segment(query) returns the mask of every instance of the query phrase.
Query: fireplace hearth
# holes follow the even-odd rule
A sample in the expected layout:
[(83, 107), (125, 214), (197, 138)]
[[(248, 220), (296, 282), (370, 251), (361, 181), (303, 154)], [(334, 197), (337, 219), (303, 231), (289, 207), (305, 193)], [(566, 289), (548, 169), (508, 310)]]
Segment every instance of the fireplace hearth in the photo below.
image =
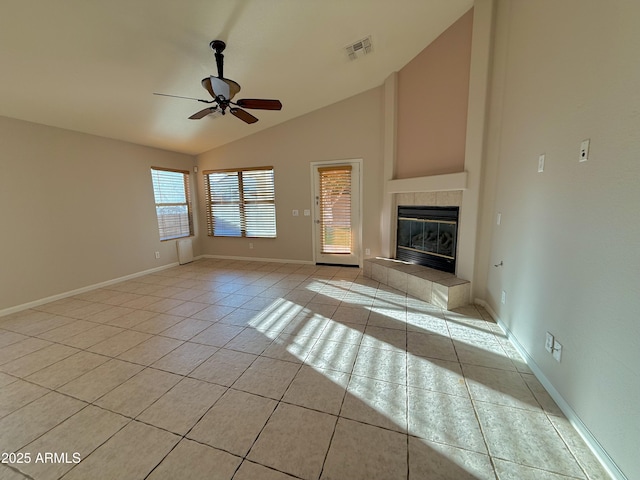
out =
[(396, 258), (407, 262), (421, 265), (447, 272), (455, 273), (459, 207), (405, 206), (398, 206), (398, 214)]

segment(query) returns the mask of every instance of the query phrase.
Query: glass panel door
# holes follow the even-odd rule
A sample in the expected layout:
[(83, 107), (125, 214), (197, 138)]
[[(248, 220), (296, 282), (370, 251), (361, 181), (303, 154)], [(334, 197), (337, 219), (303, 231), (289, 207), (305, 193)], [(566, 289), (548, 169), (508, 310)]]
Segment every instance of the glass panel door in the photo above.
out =
[(360, 209), (359, 205), (360, 189), (359, 162), (350, 162), (342, 164), (320, 165), (312, 165), (314, 180), (314, 225), (315, 259), (316, 263), (340, 264), (345, 265), (360, 265)]

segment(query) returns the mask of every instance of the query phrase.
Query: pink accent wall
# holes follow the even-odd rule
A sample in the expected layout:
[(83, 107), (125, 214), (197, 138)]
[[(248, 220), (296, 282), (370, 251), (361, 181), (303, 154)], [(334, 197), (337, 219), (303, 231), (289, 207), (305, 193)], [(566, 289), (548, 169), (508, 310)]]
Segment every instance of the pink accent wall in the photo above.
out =
[(395, 178), (399, 179), (459, 172), (464, 171), (465, 145), (473, 18), (472, 8), (398, 72), (398, 100), (397, 149)]

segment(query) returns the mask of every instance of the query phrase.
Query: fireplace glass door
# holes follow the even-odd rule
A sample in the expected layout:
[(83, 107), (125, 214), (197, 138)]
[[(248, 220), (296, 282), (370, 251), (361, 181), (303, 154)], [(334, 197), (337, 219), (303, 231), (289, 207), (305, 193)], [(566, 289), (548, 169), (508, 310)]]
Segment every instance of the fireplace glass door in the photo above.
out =
[(454, 255), (456, 228), (456, 222), (425, 220), (406, 218), (399, 218), (398, 229), (398, 247), (448, 258), (453, 259)]
[(398, 206), (398, 213), (396, 255), (397, 259), (426, 266), (451, 273), (455, 273), (455, 267), (457, 236), (458, 207), (442, 207)]

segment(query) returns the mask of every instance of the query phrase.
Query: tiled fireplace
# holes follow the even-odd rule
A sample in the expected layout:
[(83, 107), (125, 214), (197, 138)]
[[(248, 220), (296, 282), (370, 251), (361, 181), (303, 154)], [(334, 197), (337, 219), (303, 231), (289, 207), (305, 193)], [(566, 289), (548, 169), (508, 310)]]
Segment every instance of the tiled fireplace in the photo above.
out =
[[(437, 269), (397, 259), (376, 258), (364, 260), (364, 275), (398, 290), (445, 309), (450, 310), (469, 304), (470, 298), (470, 282), (455, 276), (455, 262), (453, 268)], [(462, 205), (462, 191), (429, 191), (431, 192), (399, 193), (394, 195), (393, 215), (391, 219), (392, 237), (396, 239), (396, 244), (392, 246), (392, 251), (397, 251), (398, 206), (406, 206), (411, 207), (418, 206), (422, 208), (438, 210), (444, 207), (451, 207), (457, 211)]]

